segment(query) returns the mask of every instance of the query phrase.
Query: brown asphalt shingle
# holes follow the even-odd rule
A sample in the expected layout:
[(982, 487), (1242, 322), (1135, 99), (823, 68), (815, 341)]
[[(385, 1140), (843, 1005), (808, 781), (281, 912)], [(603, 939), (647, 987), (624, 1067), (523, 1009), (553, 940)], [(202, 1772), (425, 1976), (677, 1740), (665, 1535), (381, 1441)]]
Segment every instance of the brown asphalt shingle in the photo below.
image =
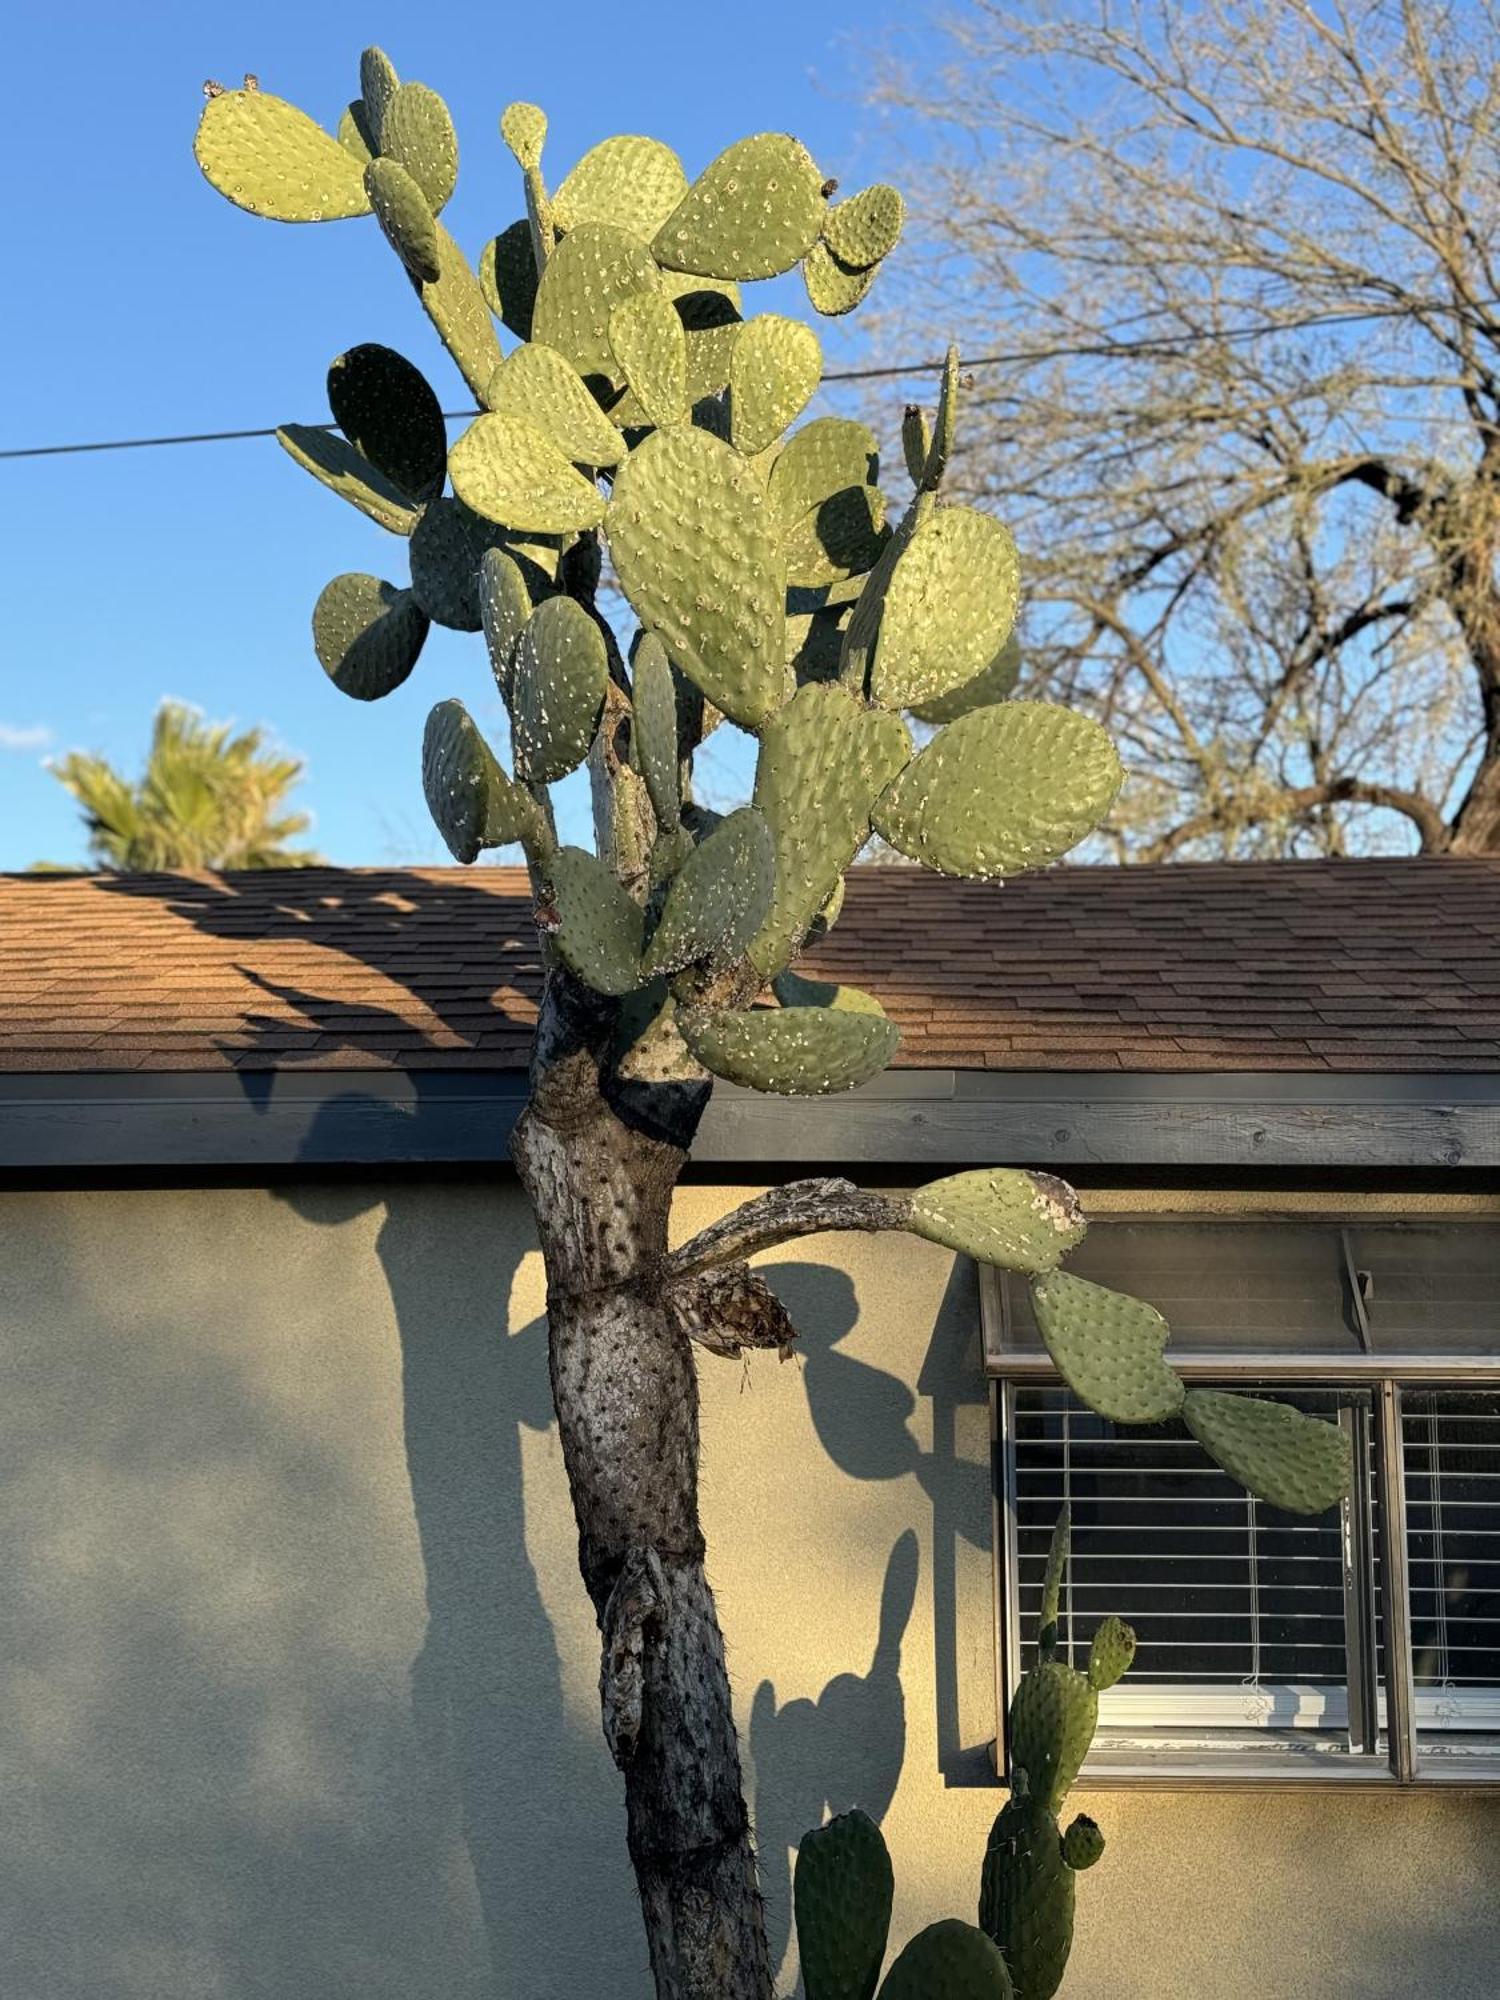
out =
[[(1019, 1071), (1471, 1071), (1500, 1069), (1500, 861), (1448, 859), (1058, 869), (1002, 885), (953, 882), (907, 867), (857, 869), (850, 877), (845, 914), (806, 968), (874, 991), (903, 1030), (901, 1065)], [(226, 876), (0, 877), (0, 1071), (396, 1068), (507, 1070), (524, 1066), (540, 981), (525, 878), (518, 869), (320, 870)]]

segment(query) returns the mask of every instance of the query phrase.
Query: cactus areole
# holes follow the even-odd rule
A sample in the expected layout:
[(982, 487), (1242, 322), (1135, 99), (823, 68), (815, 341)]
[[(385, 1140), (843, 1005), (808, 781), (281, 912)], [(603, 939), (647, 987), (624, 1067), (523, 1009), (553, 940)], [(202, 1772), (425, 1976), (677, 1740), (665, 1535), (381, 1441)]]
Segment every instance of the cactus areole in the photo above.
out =
[[(286, 426), (279, 439), (301, 467), (409, 549), (407, 581), (347, 573), (325, 587), (312, 617), (316, 657), (337, 690), (362, 702), (383, 697), (413, 674), (431, 622), (480, 634), (511, 724), (508, 761), (441, 685), (420, 748), (425, 797), (456, 860), (519, 841), (529, 866), (547, 976), (514, 1160), (533, 1205), (547, 1273), (552, 1381), (587, 1587), (599, 1618), (603, 1728), (627, 1784), (628, 1833), (660, 1996), (763, 2000), (772, 1992), (724, 1658), (699, 1530), (695, 1342), (715, 1356), (789, 1343), (787, 1313), (744, 1261), (755, 1251), (819, 1229), (905, 1229), (1027, 1275), (1043, 1290), (1055, 1358), (1074, 1388), (1134, 1410), (1172, 1402), (1156, 1317), (1058, 1287), (1050, 1275), (1084, 1228), (1070, 1189), (1040, 1173), (964, 1173), (905, 1197), (864, 1194), (843, 1181), (801, 1182), (763, 1196), (669, 1254), (667, 1213), (714, 1080), (808, 1097), (860, 1085), (891, 1061), (899, 1034), (869, 997), (798, 975), (793, 964), (836, 919), (844, 873), (874, 829), (910, 858), (944, 873), (991, 877), (1056, 860), (1101, 821), (1121, 781), (1115, 748), (1094, 721), (1048, 703), (1011, 699), (1020, 569), (1005, 526), (942, 495), (958, 427), (959, 369), (950, 353), (935, 411), (905, 423), (908, 497), (886, 498), (873, 435), (850, 419), (806, 415), (822, 373), (811, 326), (752, 308), (741, 287), (801, 267), (815, 313), (845, 313), (864, 298), (901, 232), (901, 197), (883, 186), (832, 201), (830, 181), (793, 136), (740, 138), (692, 178), (669, 146), (636, 134), (604, 139), (552, 185), (541, 109), (514, 103), (500, 124), (519, 171), (518, 215), (469, 261), (440, 218), (458, 175), (458, 145), (443, 99), (371, 49), (335, 133), (269, 91), (209, 89), (194, 148), (207, 180), (243, 211), (292, 223), (357, 221), (382, 232), (474, 401), (474, 417), (449, 441), (434, 392), (410, 360), (369, 343), (336, 358), (328, 375), (333, 428)], [(1197, 1435), (1310, 1508), (1338, 1497), (1339, 1447), (1278, 1419), (1234, 1425), (1215, 1407)], [(718, 725), (759, 739), (753, 802), (723, 822), (692, 799), (693, 750)], [(583, 764), (592, 778), (594, 848), (559, 845), (548, 787)], [(595, 602), (605, 557), (638, 629), (617, 634)], [(940, 726), (919, 746), (909, 718)]]

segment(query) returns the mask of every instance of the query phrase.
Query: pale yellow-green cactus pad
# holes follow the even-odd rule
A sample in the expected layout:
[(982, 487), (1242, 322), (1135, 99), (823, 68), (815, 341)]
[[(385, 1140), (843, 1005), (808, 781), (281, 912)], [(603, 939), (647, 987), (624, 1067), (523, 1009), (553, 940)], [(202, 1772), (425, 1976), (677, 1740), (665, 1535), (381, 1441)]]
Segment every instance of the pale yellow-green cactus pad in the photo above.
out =
[(512, 698), (515, 653), (520, 636), (533, 610), (532, 596), (519, 563), (506, 550), (493, 546), (486, 548), (480, 559), (476, 591), (481, 622), (496, 685), (508, 709)]
[(1317, 1514), (1338, 1503), (1349, 1492), (1351, 1457), (1347, 1436), (1335, 1426), (1307, 1416), (1288, 1405), (1231, 1393), (1193, 1388), (1185, 1397), (1181, 1414), (1189, 1429), (1225, 1472), (1260, 1499), (1299, 1516)]
[(283, 425), (276, 433), (277, 440), (297, 463), (330, 489), (390, 532), (410, 536), (421, 513), (409, 497), (364, 457), (343, 437), (321, 426)]
[(648, 244), (672, 213), (688, 188), (687, 176), (676, 153), (662, 142), (646, 136), (627, 134), (607, 138), (590, 149), (570, 171), (552, 195), (552, 217), (557, 228), (568, 232), (589, 221), (619, 227)]
[(600, 629), (586, 609), (573, 598), (559, 596), (544, 601), (526, 622), (515, 650), (510, 704), (517, 771), (527, 783), (550, 783), (565, 776), (585, 759), (594, 736), (608, 680), (607, 650)]
[(447, 699), (432, 708), (423, 734), (422, 764), (424, 794), (435, 824), (454, 858), (465, 865), (474, 861), (481, 849), (521, 841), (533, 846), (542, 839), (542, 819), (535, 801), (505, 773), (460, 701)]
[(678, 826), (680, 811), (680, 759), (676, 692), (670, 662), (663, 646), (653, 633), (642, 634), (632, 662), (632, 714), (630, 748), (632, 766), (644, 779), (659, 827), (668, 833)]
[(858, 1013), (884, 1015), (885, 1010), (874, 996), (856, 987), (809, 978), (790, 970), (785, 970), (775, 976), (771, 983), (776, 998), (783, 1007), (827, 1007)]
[(502, 355), (486, 299), (473, 269), (441, 222), (434, 222), (439, 270), (435, 281), (417, 284), (420, 301), (476, 399), (481, 399)]
[(767, 495), (787, 559), (789, 583), (815, 589), (866, 572), (877, 559), (883, 540), (884, 500), (876, 483), (879, 463), (875, 438), (865, 425), (849, 419), (826, 417), (809, 422), (791, 436), (772, 464)]
[(362, 169), (354, 155), (298, 108), (275, 95), (257, 90), (228, 90), (212, 96), (204, 106), (195, 138), (195, 156), (208, 181), (234, 204), (259, 216), (286, 222), (314, 222), (349, 218), (370, 212)]
[(483, 297), (491, 312), (523, 342), (531, 339), (538, 275), (530, 225), (523, 217), (509, 226), (486, 244), (481, 254), (478, 276)]
[(746, 456), (760, 452), (775, 441), (802, 412), (822, 381), (822, 349), (815, 333), (803, 323), (775, 314), (763, 314), (743, 324), (731, 351), (729, 381), (731, 401), (731, 441)]
[(335, 135), (338, 141), (358, 162), (362, 169), (375, 154), (369, 140), (366, 110), (361, 99), (347, 105), (339, 120)]
[(441, 273), (438, 225), (427, 198), (413, 176), (396, 160), (378, 156), (365, 168), (365, 188), (380, 227), (413, 278), (423, 285), (437, 281)]
[(821, 173), (804, 146), (786, 134), (764, 134), (733, 143), (697, 178), (655, 236), (653, 249), (658, 262), (675, 270), (734, 280), (767, 278), (791, 269), (816, 242), (826, 208)]
[(453, 124), (444, 100), (424, 83), (405, 83), (398, 87), (385, 109), (381, 123), (381, 153), (399, 162), (418, 185), (434, 216), (438, 215), (455, 190), (458, 168), (458, 146)]
[(1068, 1386), (1099, 1415), (1124, 1424), (1164, 1423), (1181, 1409), (1184, 1392), (1180, 1379), (1162, 1358), (1170, 1335), (1166, 1320), (1150, 1304), (1060, 1271), (1034, 1280), (1031, 1289), (1037, 1322), (1048, 1350)]
[(1060, 857), (1100, 823), (1115, 799), (1123, 773), (1108, 733), (1090, 719), (1056, 705), (1014, 701), (976, 711), (944, 727), (876, 802), (871, 824), (898, 851), (946, 875), (986, 878), (1042, 865)]
[(678, 1010), (678, 1026), (690, 1051), (705, 1068), (729, 1082), (758, 1091), (789, 1095), (821, 1095), (844, 1091), (868, 1081), (888, 1064), (900, 1040), (896, 1025), (879, 1016), (813, 1006), (741, 1011)]
[(880, 270), (879, 263), (861, 268), (853, 268), (842, 263), (822, 240), (811, 247), (802, 264), (805, 288), (810, 302), (818, 313), (827, 317), (843, 316), (857, 308), (869, 293)]
[(715, 971), (737, 962), (762, 921), (770, 901), (775, 873), (775, 852), (770, 831), (760, 811), (748, 806), (728, 815), (685, 859), (674, 874), (657, 925), (644, 956), (643, 970), (650, 976), (671, 974), (692, 965)]
[(503, 139), (522, 169), (534, 170), (539, 168), (548, 128), (546, 113), (538, 106), (527, 101), (516, 101), (507, 106), (500, 117), (500, 128)]
[(823, 241), (841, 264), (854, 270), (864, 270), (881, 262), (895, 248), (904, 222), (904, 201), (898, 190), (887, 184), (876, 184), (829, 208), (822, 225)]
[(389, 106), (400, 86), (399, 76), (389, 58), (379, 47), (373, 45), (362, 51), (359, 68), (361, 98), (374, 151), (378, 152), (382, 147), (384, 122)]
[(369, 574), (347, 573), (331, 580), (317, 599), (312, 619), (315, 652), (327, 675), (342, 692), (360, 701), (378, 700), (405, 681), (414, 667), (429, 629), (429, 620), (410, 592)]
[(558, 349), (584, 378), (597, 374), (620, 385), (624, 380), (615, 360), (609, 332), (611, 314), (619, 304), (638, 293), (662, 291), (662, 276), (647, 247), (639, 239), (616, 227), (601, 223), (583, 223), (563, 237), (547, 261), (539, 283), (532, 315), (532, 337)]
[(1008, 530), (995, 518), (964, 506), (937, 507), (918, 524), (896, 562), (886, 589), (871, 673), (871, 697), (887, 708), (910, 708), (944, 695), (978, 675), (995, 656), (1013, 629), (1020, 598), (1020, 571), (1015, 543)]
[(478, 514), (491, 521), (547, 534), (592, 528), (604, 517), (605, 502), (597, 487), (575, 469), (553, 442), (536, 425), (518, 417), (489, 413), (480, 416), (457, 441), (449, 455), (449, 470), (455, 493)]
[(689, 412), (687, 333), (675, 302), (664, 293), (641, 291), (619, 303), (610, 314), (609, 338), (617, 376), (625, 380), (633, 406), (633, 420), (664, 427), (685, 422)]
[(909, 1228), (925, 1237), (1000, 1268), (1033, 1275), (1049, 1272), (1084, 1236), (1087, 1226), (1071, 1188), (1053, 1176), (1014, 1169), (981, 1169), (956, 1174), (927, 1184), (914, 1195)]
[(586, 850), (566, 845), (550, 858), (547, 872), (555, 903), (556, 924), (552, 932), (556, 948), (571, 971), (595, 992), (616, 997), (633, 991), (645, 983), (640, 968), (644, 914), (622, 886), (611, 868)]
[(977, 710), (1007, 700), (1014, 691), (1020, 676), (1022, 662), (1018, 636), (1013, 632), (995, 657), (974, 677), (933, 700), (913, 704), (910, 711), (920, 722), (941, 725)]
[(545, 433), (567, 460), (588, 466), (614, 467), (625, 454), (625, 442), (615, 425), (604, 415), (573, 366), (558, 351), (539, 341), (531, 341), (515, 349), (493, 374), (485, 392), (484, 403), (493, 413), (523, 419)]

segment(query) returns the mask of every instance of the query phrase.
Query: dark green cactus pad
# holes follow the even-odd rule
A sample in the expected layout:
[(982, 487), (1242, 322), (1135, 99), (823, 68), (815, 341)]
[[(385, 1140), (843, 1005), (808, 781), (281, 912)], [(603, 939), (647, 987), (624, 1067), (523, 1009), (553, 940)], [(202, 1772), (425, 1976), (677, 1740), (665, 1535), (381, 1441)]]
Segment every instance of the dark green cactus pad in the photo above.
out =
[(1040, 1660), (1018, 1683), (1009, 1715), (1009, 1746), (1012, 1765), (1025, 1770), (1032, 1795), (1055, 1814), (1076, 1779), (1090, 1747), (1097, 1722), (1098, 1694), (1085, 1675), (1057, 1660)]
[(564, 846), (551, 858), (547, 871), (555, 902), (556, 924), (551, 935), (560, 955), (575, 975), (594, 991), (616, 997), (633, 991), (645, 983), (640, 967), (644, 913), (623, 888), (611, 869), (586, 850)]
[(855, 1088), (887, 1066), (899, 1042), (899, 1030), (885, 1018), (840, 1010), (800, 1007), (741, 1011), (679, 1010), (679, 1028), (694, 1056), (711, 1072), (746, 1088), (786, 1095), (822, 1095)]
[(414, 667), (429, 629), (429, 620), (410, 592), (369, 574), (349, 573), (333, 578), (320, 594), (312, 618), (315, 653), (328, 676), (343, 693), (362, 701), (378, 700), (404, 682)]
[(538, 275), (530, 223), (523, 217), (488, 242), (480, 256), (479, 281), (488, 308), (523, 342), (531, 339)]
[(637, 647), (632, 664), (632, 697), (631, 760), (646, 784), (658, 825), (667, 832), (678, 826), (680, 803), (680, 760), (676, 687), (665, 649), (653, 633), (644, 633)]
[(1098, 825), (1112, 805), (1122, 779), (1120, 760), (1107, 733), (1089, 718), (1056, 705), (1015, 701), (976, 711), (946, 726), (897, 778), (876, 805), (871, 820), (877, 831), (901, 852), (941, 873), (977, 878), (1007, 874), (1057, 860)]
[(421, 303), (475, 398), (480, 400), (502, 357), (486, 298), (468, 261), (441, 223), (435, 222), (439, 272), (434, 282), (424, 283), (414, 279)]
[(491, 412), (524, 419), (546, 434), (568, 460), (580, 465), (612, 467), (625, 455), (625, 442), (615, 425), (604, 415), (572, 365), (560, 353), (538, 341), (519, 346), (496, 370), (485, 392), (485, 403)]
[(195, 136), (195, 158), (208, 181), (234, 204), (256, 215), (287, 222), (313, 222), (349, 218), (370, 212), (362, 166), (352, 153), (298, 108), (276, 96), (257, 90), (228, 90), (211, 97), (204, 107)]
[(878, 263), (856, 269), (844, 264), (822, 240), (811, 246), (802, 264), (805, 288), (810, 302), (817, 312), (826, 317), (842, 316), (856, 309), (870, 292), (881, 267)]
[(335, 135), (338, 141), (359, 163), (362, 169), (376, 154), (365, 107), (361, 98), (349, 103), (341, 115)]
[(400, 87), (399, 76), (387, 55), (377, 46), (372, 45), (362, 52), (359, 67), (361, 102), (364, 108), (372, 151), (377, 153), (382, 149), (385, 118), (390, 104)]
[(1048, 1350), (1067, 1384), (1097, 1414), (1124, 1424), (1153, 1424), (1168, 1421), (1182, 1408), (1183, 1383), (1162, 1357), (1171, 1333), (1165, 1319), (1150, 1304), (1060, 1271), (1033, 1280), (1031, 1292), (1037, 1322)]
[(375, 343), (364, 343), (336, 357), (328, 370), (327, 391), (333, 417), (355, 450), (414, 502), (425, 503), (441, 491), (446, 472), (447, 434), (437, 396), (419, 370), (396, 351)]
[(608, 665), (604, 638), (593, 618), (576, 599), (558, 595), (541, 604), (525, 624), (514, 652), (511, 705), (516, 770), (529, 783), (550, 783), (566, 775), (585, 759), (595, 734), (608, 680)]
[(1054, 1657), (1058, 1648), (1061, 1590), (1071, 1545), (1071, 1507), (1065, 1500), (1050, 1537), (1039, 1611), (1038, 1645), (1040, 1655), (1044, 1660)]
[(456, 495), (485, 519), (519, 529), (545, 533), (569, 532), (595, 526), (604, 516), (605, 500), (594, 483), (579, 473), (548, 436), (534, 424), (514, 416), (488, 413), (481, 415), (457, 441), (449, 454), (449, 472)]
[(616, 306), (641, 292), (661, 292), (661, 274), (643, 242), (622, 230), (603, 223), (583, 223), (563, 238), (547, 261), (537, 291), (532, 317), (533, 337), (559, 350), (583, 377), (601, 376), (618, 385), (623, 383), (609, 338), (610, 317)]
[(939, 725), (953, 721), (976, 710), (1003, 702), (1013, 693), (1020, 675), (1021, 657), (1018, 636), (1013, 632), (996, 655), (976, 676), (933, 700), (912, 705), (910, 712), (923, 723)]
[(660, 427), (685, 422), (689, 411), (687, 334), (675, 302), (663, 293), (639, 292), (616, 306), (610, 317), (609, 332), (615, 375), (625, 380), (631, 404), (633, 420)]
[(1062, 1835), (1062, 1854), (1067, 1866), (1077, 1872), (1083, 1872), (1092, 1867), (1102, 1858), (1106, 1843), (1102, 1831), (1090, 1816), (1080, 1814), (1076, 1816)]
[(484, 550), (479, 563), (477, 596), (478, 606), (496, 685), (509, 710), (512, 701), (515, 653), (518, 641), (534, 607), (533, 594), (520, 563), (508, 552), (493, 545)]
[(734, 280), (768, 278), (791, 269), (816, 242), (826, 209), (821, 173), (804, 146), (786, 134), (764, 134), (733, 143), (703, 171), (659, 230), (652, 245), (657, 262), (674, 270)]
[(934, 700), (979, 675), (1000, 650), (1014, 626), (1020, 595), (1019, 562), (1013, 537), (999, 521), (968, 507), (938, 507), (916, 526), (895, 563), (886, 588), (871, 674), (871, 695), (880, 705), (900, 709)]
[(729, 814), (685, 860), (675, 874), (642, 964), (649, 975), (668, 975), (692, 965), (716, 972), (739, 960), (764, 919), (770, 903), (775, 874), (775, 850), (769, 826), (753, 805)]
[(410, 536), (417, 525), (420, 512), (411, 499), (342, 437), (321, 426), (283, 425), (276, 434), (279, 443), (297, 463), (330, 489), (390, 532)]
[(1027, 1793), (1012, 1797), (993, 1823), (982, 1868), (979, 1913), (980, 1926), (1002, 1952), (1013, 1982), (1016, 2000), (1050, 2000), (1062, 1983), (1072, 1943), (1076, 1894), (1074, 1872), (1065, 1859), (1056, 1820), (1040, 1797)]
[(1016, 1169), (975, 1169), (928, 1183), (914, 1195), (910, 1229), (978, 1260), (1025, 1274), (1047, 1273), (1083, 1238), (1087, 1227), (1072, 1189), (1053, 1176)]
[(903, 456), (909, 476), (917, 489), (921, 488), (931, 446), (932, 428), (927, 414), (919, 405), (907, 405), (903, 414), (902, 427)]
[(865, 708), (844, 687), (829, 683), (804, 686), (762, 729), (753, 798), (769, 823), (776, 846), (775, 892), (765, 922), (750, 948), (751, 962), (767, 978), (789, 962), (808, 927), (868, 837), (872, 804), (911, 755), (910, 738), (898, 717)]
[(534, 847), (542, 835), (541, 813), (534, 800), (505, 773), (459, 700), (439, 702), (429, 714), (423, 737), (422, 764), (424, 794), (435, 824), (457, 862), (471, 864), (482, 849), (521, 840)]
[(441, 259), (437, 223), (426, 197), (418, 183), (398, 161), (381, 156), (371, 161), (365, 170), (365, 186), (369, 201), (383, 232), (414, 280), (421, 284), (435, 283), (441, 275)]
[(845, 266), (859, 271), (881, 262), (897, 246), (904, 220), (904, 200), (897, 189), (887, 184), (876, 184), (829, 208), (823, 220), (822, 237), (829, 250)]
[(765, 450), (796, 420), (818, 388), (822, 377), (822, 348), (814, 332), (799, 321), (768, 313), (743, 323), (731, 353), (729, 379), (732, 444), (747, 457)]
[(500, 116), (500, 129), (504, 140), (519, 165), (531, 171), (539, 168), (548, 127), (547, 115), (538, 105), (524, 101), (516, 101), (507, 106)]
[(429, 503), (412, 535), (410, 552), (412, 591), (430, 619), (450, 629), (468, 632), (480, 631), (482, 622), (479, 594), (479, 572), (484, 550), (500, 538), (496, 530), (473, 514), (461, 501), (444, 497)]
[(898, 1955), (880, 1989), (880, 2000), (1012, 2000), (1015, 1991), (1001, 1951), (983, 1932), (957, 1919), (944, 1919), (917, 1933)]
[(439, 214), (453, 193), (458, 173), (458, 150), (455, 130), (446, 104), (439, 94), (420, 82), (400, 85), (386, 106), (381, 121), (380, 153), (398, 162), (418, 185), (433, 216)]
[(1239, 1394), (1197, 1389), (1187, 1392), (1181, 1413), (1188, 1427), (1209, 1454), (1233, 1478), (1259, 1498), (1290, 1513), (1313, 1516), (1335, 1506), (1347, 1495), (1352, 1471), (1348, 1438), (1338, 1427), (1307, 1416), (1289, 1406)]
[(552, 214), (557, 229), (567, 232), (589, 222), (610, 224), (649, 243), (677, 206), (688, 188), (687, 176), (676, 153), (660, 140), (630, 133), (607, 138), (590, 149), (567, 174), (552, 196)]
[(1116, 1616), (1110, 1615), (1103, 1620), (1094, 1632), (1091, 1642), (1087, 1676), (1092, 1686), (1101, 1692), (1116, 1684), (1131, 1667), (1137, 1647), (1136, 1634), (1130, 1626)]
[(875, 1821), (856, 1808), (807, 1833), (798, 1848), (792, 1882), (799, 1957), (806, 2000), (872, 2000), (886, 1951), (894, 1887), (893, 1872), (886, 1844)]
[(786, 970), (776, 975), (771, 983), (775, 996), (783, 1007), (807, 1006), (841, 1008), (851, 1012), (884, 1015), (885, 1010), (875, 997), (856, 987), (820, 981)]
[(780, 555), (768, 529), (765, 500), (755, 474), (731, 448), (694, 427), (654, 432), (629, 456), (618, 472), (605, 526), (617, 577), (643, 625), (657, 633), (673, 661), (711, 702), (746, 729), (756, 729), (780, 704), (790, 683), (784, 660), (785, 582)]

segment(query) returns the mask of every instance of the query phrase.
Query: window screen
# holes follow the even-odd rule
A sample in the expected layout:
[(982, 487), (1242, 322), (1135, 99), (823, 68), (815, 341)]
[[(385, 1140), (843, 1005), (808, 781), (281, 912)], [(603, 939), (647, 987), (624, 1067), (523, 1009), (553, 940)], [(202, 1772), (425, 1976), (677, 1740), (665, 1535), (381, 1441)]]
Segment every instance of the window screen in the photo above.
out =
[(1419, 1745), (1424, 1756), (1447, 1758), (1500, 1748), (1500, 1393), (1485, 1391), (1407, 1391), (1403, 1399), (1403, 1445), (1408, 1534), (1413, 1679)]

